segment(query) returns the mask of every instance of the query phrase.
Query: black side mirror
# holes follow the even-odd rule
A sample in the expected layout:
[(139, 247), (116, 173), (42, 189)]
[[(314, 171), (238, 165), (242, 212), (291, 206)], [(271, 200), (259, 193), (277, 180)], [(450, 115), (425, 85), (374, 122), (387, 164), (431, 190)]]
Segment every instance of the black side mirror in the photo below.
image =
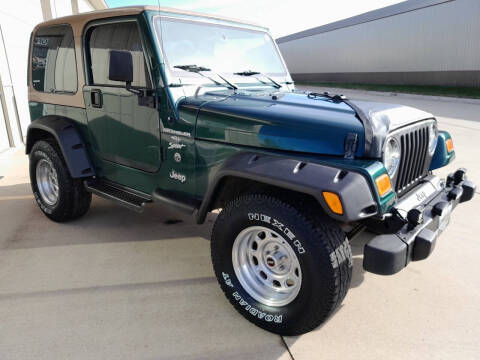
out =
[(127, 88), (133, 80), (133, 60), (132, 55), (129, 51), (117, 50), (110, 50), (109, 75), (109, 80), (123, 82), (127, 84)]

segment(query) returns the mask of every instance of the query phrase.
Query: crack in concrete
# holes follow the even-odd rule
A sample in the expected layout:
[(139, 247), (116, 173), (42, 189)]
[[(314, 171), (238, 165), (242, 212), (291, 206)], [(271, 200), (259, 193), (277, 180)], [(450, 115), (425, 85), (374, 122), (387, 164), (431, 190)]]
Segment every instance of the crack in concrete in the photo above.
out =
[(0, 302), (13, 300), (18, 301), (22, 299), (27, 299), (42, 298), (56, 296), (61, 296), (74, 295), (89, 292), (98, 294), (104, 292), (121, 291), (145, 289), (154, 289), (162, 287), (170, 287), (192, 285), (202, 285), (217, 282), (216, 278), (212, 276), (205, 276), (205, 277), (165, 280), (154, 282), (132, 283), (125, 283), (106, 285), (98, 285), (74, 288), (67, 288), (47, 290), (39, 290), (28, 292), (19, 292), (0, 294)]
[(290, 350), (288, 345), (285, 340), (283, 336), (280, 336), (281, 339), (286, 349), (289, 354), (291, 359), (294, 360), (295, 360), (291, 351)]

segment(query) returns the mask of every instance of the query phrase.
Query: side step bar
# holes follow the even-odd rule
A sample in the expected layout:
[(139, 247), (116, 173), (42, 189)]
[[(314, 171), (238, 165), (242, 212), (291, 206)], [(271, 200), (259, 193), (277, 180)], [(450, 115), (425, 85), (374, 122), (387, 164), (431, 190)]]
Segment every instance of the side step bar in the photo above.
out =
[(120, 205), (130, 209), (139, 213), (143, 212), (144, 206), (153, 200), (146, 194), (142, 194), (115, 184), (104, 182), (91, 182), (85, 181), (84, 185), (87, 191), (104, 198), (115, 202)]

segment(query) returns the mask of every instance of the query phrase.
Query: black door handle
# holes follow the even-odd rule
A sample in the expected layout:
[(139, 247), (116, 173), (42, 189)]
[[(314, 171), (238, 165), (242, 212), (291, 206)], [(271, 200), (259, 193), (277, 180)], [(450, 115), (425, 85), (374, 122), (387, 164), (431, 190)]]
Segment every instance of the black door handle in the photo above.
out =
[(103, 105), (103, 98), (102, 93), (100, 89), (95, 89), (91, 90), (91, 103), (92, 107), (99, 108), (101, 108)]

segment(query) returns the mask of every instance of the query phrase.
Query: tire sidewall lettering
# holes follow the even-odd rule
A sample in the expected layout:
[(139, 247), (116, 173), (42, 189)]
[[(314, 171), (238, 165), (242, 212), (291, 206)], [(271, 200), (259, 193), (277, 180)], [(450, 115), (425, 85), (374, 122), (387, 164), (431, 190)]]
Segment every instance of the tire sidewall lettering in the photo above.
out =
[(271, 225), (271, 227), (276, 228), (281, 234), (285, 235), (286, 239), (290, 241), (293, 246), (292, 247), (297, 253), (301, 255), (307, 253), (301, 242), (291, 230), (285, 225), (281, 222), (275, 218), (261, 213), (247, 213), (248, 221), (261, 222)]
[(225, 285), (232, 289), (231, 296), (249, 315), (264, 321), (268, 322), (279, 323), (283, 323), (283, 314), (270, 314), (257, 308), (249, 303), (240, 293), (236, 290), (232, 280), (229, 274), (225, 272), (222, 272), (222, 276), (224, 280)]

